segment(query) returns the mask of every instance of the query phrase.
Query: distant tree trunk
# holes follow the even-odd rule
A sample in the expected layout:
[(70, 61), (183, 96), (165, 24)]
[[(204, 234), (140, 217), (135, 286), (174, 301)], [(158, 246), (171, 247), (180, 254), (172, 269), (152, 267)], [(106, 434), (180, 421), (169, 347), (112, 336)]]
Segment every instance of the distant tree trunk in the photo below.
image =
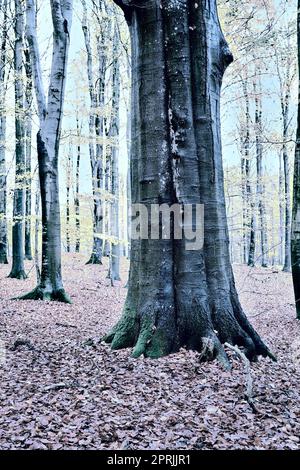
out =
[[(111, 202), (106, 198), (105, 207), (105, 237), (103, 254), (105, 257), (109, 257), (111, 251), (110, 234)], [(107, 196), (111, 191), (111, 150), (108, 145), (106, 150), (105, 171), (105, 190)]]
[(81, 150), (81, 146), (80, 142), (81, 134), (81, 128), (79, 125), (79, 118), (78, 115), (76, 120), (77, 130), (77, 135), (78, 139), (77, 148), (76, 171), (75, 180), (75, 197), (74, 201), (75, 211), (76, 223), (75, 221), (76, 227), (76, 233), (75, 252), (78, 253), (80, 252), (80, 202), (79, 198), (80, 180), (80, 170)]
[(0, 264), (8, 264), (7, 256), (8, 246), (6, 210), (7, 202), (7, 187), (6, 164), (5, 158), (6, 144), (6, 82), (7, 48), (7, 21), (8, 1), (4, 0), (2, 7), (3, 15), (2, 30), (0, 40), (0, 44), (1, 48), (0, 53)]
[[(89, 131), (90, 137), (89, 148), (92, 177), (93, 203), (93, 251), (87, 264), (102, 264), (103, 240), (103, 203), (102, 199), (103, 181), (103, 148), (104, 126), (104, 117), (101, 113), (105, 102), (105, 86), (106, 52), (105, 47), (106, 39), (105, 34), (101, 31), (99, 43), (97, 49), (99, 66), (98, 87), (98, 97), (95, 89), (93, 77), (93, 65), (92, 52), (90, 40), (90, 31), (88, 26), (86, 2), (82, 0), (83, 8), (82, 30), (84, 34), (87, 57), (87, 71), (89, 87), (91, 109), (91, 113), (89, 119)], [(104, 1), (100, 0), (100, 7)], [(93, 145), (96, 138), (96, 146)]]
[(282, 265), (284, 264), (284, 250), (285, 246), (284, 239), (285, 241), (284, 220), (284, 206), (283, 202), (284, 194), (284, 180), (282, 168), (282, 156), (280, 151), (279, 156), (279, 192), (278, 196), (279, 200), (279, 264)]
[(37, 151), (38, 157), (42, 215), (42, 265), (40, 282), (34, 290), (21, 298), (24, 299), (32, 299), (55, 300), (66, 302), (71, 302), (64, 289), (61, 272), (61, 231), (59, 193), (58, 165), (61, 124), (63, 112), (64, 96), (69, 45), (69, 33), (72, 17), (72, 0), (50, 0), (53, 28), (53, 44), (52, 61), (47, 104), (43, 86), (39, 52), (36, 32), (35, 17), (35, 7), (34, 0), (26, 0), (27, 39), (29, 45), (38, 110), (40, 128), (37, 135)]
[(159, 357), (178, 350), (183, 347), (202, 351), (202, 360), (216, 358), (229, 366), (222, 344), (226, 342), (243, 346), (248, 357), (254, 359), (257, 354), (272, 356), (243, 313), (235, 287), (228, 246), (229, 242), (224, 194), (220, 128), (220, 90), (223, 73), (232, 58), (220, 28), (215, 0), (182, 1), (156, 0), (115, 0), (124, 10), (130, 27), (132, 50), (132, 101), (133, 105), (131, 162), (132, 202), (144, 204), (148, 210), (152, 204), (205, 204), (204, 249), (186, 249), (186, 239), (176, 241), (173, 231), (170, 238), (132, 240), (130, 276), (127, 297), (122, 318), (105, 339), (115, 349), (134, 346), (133, 356)]
[(36, 272), (37, 284), (39, 284), (41, 280), (40, 262), (39, 259), (39, 238), (40, 222), (39, 218), (40, 212), (40, 196), (39, 181), (37, 181), (36, 193), (35, 200), (35, 239), (34, 244), (35, 242), (34, 251), (34, 259)]
[(26, 180), (25, 203), (25, 259), (32, 260), (31, 239), (31, 185), (32, 181), (31, 174), (31, 163), (32, 119), (31, 111), (32, 101), (32, 69), (29, 51), (25, 48), (25, 64), (26, 78), (25, 101), (25, 149), (26, 171)]
[[(300, 80), (298, 80), (298, 110), (297, 129), (296, 144), (294, 166), (293, 196), (292, 230), (291, 239), (291, 252), (292, 270), (296, 307), (296, 314), (298, 319), (300, 319)], [(298, 52), (298, 66), (300, 71), (300, 0), (298, 0), (297, 21)]]
[(15, 182), (13, 208), (12, 248), (12, 268), (9, 277), (12, 278), (23, 279), (27, 278), (24, 267), (24, 238), (23, 225), (25, 213), (24, 175), (25, 173), (25, 144), (24, 97), (23, 74), (24, 27), (24, 15), (21, 0), (15, 0), (15, 24), (14, 28), (15, 34), (14, 57), (15, 85), (15, 135), (16, 139), (15, 154)]
[(259, 226), (260, 233), (261, 255), (261, 267), (268, 267), (268, 252), (267, 229), (266, 215), (265, 204), (265, 191), (263, 177), (263, 157), (262, 134), (262, 116), (261, 93), (261, 89), (258, 90), (256, 82), (254, 80), (255, 108), (255, 120), (256, 142), (256, 158), (257, 180), (257, 198), (258, 204)]
[(111, 165), (112, 169), (111, 173), (112, 177), (112, 192), (113, 198), (111, 210), (111, 231), (113, 239), (111, 246), (111, 263), (110, 276), (112, 281), (120, 280), (120, 252), (119, 219), (119, 193), (119, 140), (120, 120), (119, 116), (120, 102), (120, 70), (118, 54), (119, 54), (119, 34), (116, 24), (115, 28), (113, 44), (113, 60), (112, 83), (112, 106), (110, 127), (111, 153)]
[(283, 146), (283, 154), (284, 180), (285, 207), (285, 251), (283, 271), (287, 272), (291, 271), (291, 207), (290, 184), (290, 180), (289, 161), (287, 148), (285, 143)]
[(66, 198), (66, 250), (69, 254), (71, 250), (70, 231), (70, 192), (71, 186), (72, 160), (71, 145), (70, 145), (67, 162), (67, 177)]

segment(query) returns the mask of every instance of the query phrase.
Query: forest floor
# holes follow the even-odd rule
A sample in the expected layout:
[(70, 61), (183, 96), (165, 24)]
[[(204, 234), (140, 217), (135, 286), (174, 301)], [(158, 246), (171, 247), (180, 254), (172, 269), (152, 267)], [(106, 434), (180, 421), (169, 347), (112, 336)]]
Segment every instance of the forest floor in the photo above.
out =
[(119, 318), (126, 293), (127, 263), (123, 263), (123, 282), (112, 288), (106, 278), (107, 266), (85, 266), (83, 256), (64, 256), (64, 270), (65, 287), (73, 301), (72, 305), (34, 301), (14, 301), (9, 299), (34, 288), (35, 273), (30, 262), (26, 264), (31, 276), (25, 281), (7, 279), (9, 266), (0, 266), (0, 449), (300, 449), (300, 322), (295, 319), (291, 279), (289, 274), (266, 269), (235, 266), (236, 282), (242, 303), (252, 323), (278, 358), (277, 364), (263, 358), (251, 366), (256, 414), (245, 398), (246, 377), (243, 362), (229, 350), (233, 366), (232, 372), (226, 372), (216, 363), (199, 363), (199, 354), (185, 351), (157, 360), (131, 358), (129, 350), (114, 352), (107, 345), (99, 343), (99, 339)]

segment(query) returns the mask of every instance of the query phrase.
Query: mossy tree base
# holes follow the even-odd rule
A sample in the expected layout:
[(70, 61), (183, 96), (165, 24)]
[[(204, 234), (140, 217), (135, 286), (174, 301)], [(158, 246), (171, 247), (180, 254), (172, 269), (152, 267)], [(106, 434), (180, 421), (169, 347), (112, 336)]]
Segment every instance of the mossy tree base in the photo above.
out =
[(67, 294), (64, 289), (60, 289), (56, 291), (50, 291), (39, 286), (34, 289), (28, 293), (24, 295), (17, 298), (15, 299), (18, 300), (35, 300), (52, 301), (56, 301), (70, 304), (72, 303), (70, 298)]
[(24, 280), (28, 277), (25, 271), (23, 270), (12, 270), (8, 276), (8, 278), (18, 279), (20, 280)]
[[(251, 326), (238, 304), (232, 304), (229, 312), (228, 308), (221, 309), (215, 308), (211, 310), (197, 302), (191, 301), (185, 310), (181, 318), (173, 318), (173, 323), (169, 320), (175, 313), (175, 309), (170, 306), (162, 305), (160, 311), (158, 305), (154, 306), (153, 310), (147, 309), (140, 314), (126, 302), (122, 317), (112, 330), (103, 339), (114, 350), (125, 348), (133, 348), (132, 356), (136, 358), (142, 355), (151, 358), (158, 358), (178, 351), (182, 347), (200, 352), (201, 361), (210, 361), (216, 359), (226, 368), (230, 369), (230, 364), (223, 346), (226, 343), (239, 346), (250, 361), (256, 361), (258, 356), (268, 357), (275, 361), (276, 359)], [(165, 328), (167, 322), (171, 328)]]

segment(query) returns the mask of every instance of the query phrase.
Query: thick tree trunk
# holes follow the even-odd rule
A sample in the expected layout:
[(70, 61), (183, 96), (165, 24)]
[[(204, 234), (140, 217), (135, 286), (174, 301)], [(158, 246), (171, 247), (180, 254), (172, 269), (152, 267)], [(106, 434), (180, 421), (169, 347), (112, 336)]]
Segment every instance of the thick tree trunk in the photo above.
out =
[(31, 237), (31, 183), (32, 185), (31, 169), (32, 125), (32, 117), (31, 113), (32, 99), (32, 70), (29, 51), (25, 49), (25, 64), (26, 78), (25, 101), (25, 149), (26, 153), (25, 157), (26, 165), (26, 179), (25, 202), (25, 259), (32, 260)]
[(0, 264), (8, 264), (7, 253), (8, 249), (7, 226), (6, 212), (7, 200), (7, 187), (6, 164), (5, 158), (6, 144), (6, 85), (7, 47), (7, 13), (8, 5), (7, 0), (4, 0), (2, 5), (3, 15), (2, 31), (0, 40), (1, 44), (0, 57)]
[(130, 25), (132, 52), (132, 148), (131, 159), (132, 203), (143, 203), (148, 208), (153, 204), (205, 204), (204, 249), (187, 251), (184, 240), (167, 239), (132, 240), (130, 273), (128, 293), (122, 318), (106, 339), (114, 349), (134, 346), (133, 356), (158, 357), (176, 351), (182, 346), (201, 351), (203, 359), (217, 358), (229, 366), (222, 344), (226, 342), (243, 346), (248, 357), (253, 359), (258, 355), (273, 356), (249, 323), (241, 308), (235, 287), (229, 254), (229, 239), (226, 218), (221, 151), (220, 120), (220, 89), (224, 70), (232, 59), (219, 25), (215, 0), (184, 1), (151, 0), (128, 2), (121, 2)]
[(24, 176), (25, 172), (25, 132), (24, 109), (23, 63), (24, 35), (24, 18), (21, 0), (15, 0), (15, 35), (14, 58), (15, 84), (15, 135), (16, 139), (15, 156), (15, 182), (13, 208), (12, 248), (12, 267), (9, 278), (25, 279), (27, 277), (24, 268), (24, 234), (23, 229), (25, 210)]
[[(292, 270), (296, 307), (296, 314), (298, 319), (300, 319), (300, 79), (298, 82), (298, 112), (297, 129), (296, 144), (294, 166), (293, 198), (292, 228), (291, 239), (291, 252)], [(300, 71), (300, 0), (298, 0), (297, 28), (298, 38), (298, 66)]]
[(69, 45), (69, 30), (71, 26), (72, 14), (72, 0), (50, 0), (53, 26), (53, 46), (52, 61), (47, 104), (43, 87), (38, 46), (36, 34), (35, 17), (35, 8), (33, 0), (27, 0), (26, 16), (27, 20), (27, 38), (30, 49), (40, 124), (40, 129), (37, 135), (37, 152), (38, 156), (42, 217), (42, 265), (40, 282), (34, 290), (20, 298), (27, 299), (58, 300), (65, 302), (71, 302), (64, 289), (61, 272), (61, 231), (59, 193), (58, 164), (61, 124), (63, 108)]

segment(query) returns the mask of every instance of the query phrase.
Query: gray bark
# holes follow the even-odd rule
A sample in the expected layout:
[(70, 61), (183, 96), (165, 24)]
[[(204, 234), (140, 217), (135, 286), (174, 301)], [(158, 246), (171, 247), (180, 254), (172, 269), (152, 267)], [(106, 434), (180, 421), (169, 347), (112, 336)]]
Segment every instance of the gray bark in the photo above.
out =
[(25, 162), (26, 178), (25, 201), (25, 259), (32, 260), (31, 237), (31, 215), (32, 211), (31, 206), (31, 186), (32, 182), (31, 171), (32, 171), (31, 164), (32, 133), (32, 114), (31, 110), (32, 102), (32, 71), (29, 50), (24, 50), (25, 56), (26, 87), (25, 92)]
[(15, 94), (15, 136), (16, 140), (15, 151), (15, 181), (13, 207), (12, 249), (12, 267), (9, 276), (11, 278), (23, 279), (27, 278), (24, 267), (24, 232), (25, 200), (24, 180), (25, 170), (25, 123), (24, 114), (25, 110), (24, 106), (23, 63), (24, 37), (24, 14), (21, 0), (15, 0), (15, 22), (14, 29), (15, 33), (14, 56), (14, 66), (15, 78), (14, 82)]
[(6, 162), (5, 158), (6, 140), (6, 76), (7, 54), (7, 33), (8, 11), (8, 1), (4, 0), (2, 7), (3, 15), (2, 30), (0, 38), (0, 43), (1, 47), (0, 54), (0, 264), (8, 264), (7, 256), (8, 246), (6, 210), (7, 202), (7, 187)]
[(111, 210), (111, 232), (113, 239), (111, 246), (111, 256), (110, 277), (112, 281), (120, 280), (120, 257), (119, 222), (119, 136), (120, 120), (119, 116), (120, 100), (120, 70), (118, 54), (119, 55), (119, 33), (115, 24), (115, 28), (113, 44), (113, 60), (112, 83), (112, 114), (109, 133), (112, 146), (111, 151), (111, 160), (112, 190), (113, 198)]
[(220, 129), (220, 90), (223, 73), (232, 58), (220, 28), (215, 0), (181, 1), (115, 1), (123, 8), (130, 26), (132, 53), (132, 139), (131, 162), (132, 202), (150, 205), (156, 203), (203, 203), (205, 207), (205, 241), (203, 250), (185, 250), (185, 240), (166, 239), (131, 240), (131, 263), (127, 298), (122, 318), (106, 338), (114, 349), (134, 346), (133, 356), (159, 357), (178, 350), (181, 346), (202, 351), (203, 359), (217, 358), (228, 366), (228, 362), (222, 344), (226, 342), (243, 346), (248, 357), (254, 359), (257, 354), (272, 356), (245, 316), (239, 303), (229, 256), (229, 240), (225, 207)]
[[(87, 13), (86, 2), (82, 0), (83, 9), (82, 28), (84, 34), (87, 57), (87, 71), (89, 87), (91, 113), (89, 119), (89, 131), (90, 137), (89, 148), (92, 177), (93, 203), (93, 247), (91, 256), (87, 264), (102, 264), (103, 240), (103, 203), (102, 199), (103, 181), (103, 149), (104, 127), (104, 118), (101, 114), (105, 103), (105, 73), (107, 60), (105, 47), (106, 43), (105, 27), (100, 25), (100, 35), (97, 49), (98, 61), (98, 72), (97, 83), (98, 91), (94, 85), (93, 68), (93, 61), (89, 27), (87, 19)], [(100, 1), (100, 10), (103, 6), (104, 1)], [(96, 146), (94, 143), (96, 139)]]
[[(256, 81), (254, 81), (255, 109), (256, 156), (257, 184), (257, 190), (256, 188), (257, 196), (258, 215), (259, 223), (260, 244), (261, 252), (261, 267), (268, 267), (268, 248), (267, 229), (267, 225), (265, 203), (265, 187), (263, 179), (264, 174), (263, 169), (263, 155), (262, 132), (262, 114), (261, 91), (261, 86), (257, 87)], [(260, 72), (258, 69), (258, 75)]]
[[(294, 166), (293, 196), (292, 230), (291, 235), (291, 250), (292, 270), (296, 309), (296, 314), (298, 319), (300, 319), (300, 79), (298, 82), (298, 110), (297, 127), (296, 144)], [(300, 71), (300, 0), (298, 0), (297, 27), (298, 49), (298, 66)]]
[(41, 278), (39, 283), (35, 289), (21, 298), (26, 299), (34, 299), (57, 300), (65, 302), (71, 302), (64, 289), (61, 272), (61, 233), (58, 170), (59, 148), (62, 116), (63, 112), (64, 96), (69, 45), (69, 31), (71, 27), (72, 13), (72, 0), (50, 0), (53, 29), (53, 44), (52, 61), (47, 101), (44, 93), (35, 23), (35, 7), (34, 0), (26, 0), (26, 14), (27, 26), (26, 33), (29, 46), (33, 72), (34, 86), (37, 99), (40, 129), (37, 135), (37, 146), (42, 216), (42, 259)]
[(80, 202), (79, 198), (80, 180), (80, 170), (81, 150), (81, 146), (80, 142), (81, 134), (81, 126), (79, 126), (79, 119), (78, 114), (76, 119), (77, 135), (78, 140), (77, 149), (76, 167), (75, 186), (75, 196), (74, 200), (75, 212), (76, 222), (75, 220), (76, 229), (76, 233), (75, 252), (78, 253), (80, 252)]

